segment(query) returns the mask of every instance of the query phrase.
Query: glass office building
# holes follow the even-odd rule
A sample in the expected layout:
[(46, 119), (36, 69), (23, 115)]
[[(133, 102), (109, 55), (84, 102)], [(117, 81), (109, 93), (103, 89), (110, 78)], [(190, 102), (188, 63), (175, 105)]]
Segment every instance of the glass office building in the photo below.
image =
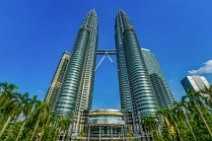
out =
[(155, 55), (148, 49), (146, 49), (142, 48), (142, 50), (146, 66), (147, 66), (148, 71), (152, 85), (157, 99), (158, 105), (161, 108), (167, 108), (171, 107), (174, 101), (174, 99), (170, 89), (167, 83), (160, 67), (160, 65)]
[(191, 76), (186, 76), (183, 80), (182, 78), (181, 83), (186, 92), (190, 91), (194, 91), (197, 92), (201, 90), (205, 89), (205, 87), (209, 88), (210, 86), (209, 82), (207, 80), (204, 76), (193, 75)]

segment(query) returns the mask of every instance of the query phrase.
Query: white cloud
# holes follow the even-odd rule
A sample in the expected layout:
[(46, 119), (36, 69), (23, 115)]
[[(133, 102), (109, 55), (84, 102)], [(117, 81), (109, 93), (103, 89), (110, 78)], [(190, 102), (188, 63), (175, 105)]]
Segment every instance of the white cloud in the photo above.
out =
[(204, 66), (199, 68), (200, 69), (188, 71), (188, 73), (193, 75), (206, 74), (212, 73), (212, 60), (208, 60), (208, 61), (204, 63)]

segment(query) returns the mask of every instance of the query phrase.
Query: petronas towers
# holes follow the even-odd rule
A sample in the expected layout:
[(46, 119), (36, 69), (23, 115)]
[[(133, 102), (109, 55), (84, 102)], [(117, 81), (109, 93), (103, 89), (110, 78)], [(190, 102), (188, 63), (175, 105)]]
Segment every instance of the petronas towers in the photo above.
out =
[[(115, 19), (115, 40), (118, 71), (121, 105), (121, 110), (124, 114), (124, 117), (128, 130), (138, 130), (136, 126), (139, 125), (140, 117), (149, 116), (154, 116), (159, 106), (160, 107), (168, 107), (172, 105), (173, 99), (171, 93), (159, 67), (156, 66), (160, 73), (160, 84), (154, 82), (154, 77), (149, 77), (151, 76), (149, 72), (151, 68), (156, 67), (154, 65), (148, 69), (148, 56), (145, 58), (143, 51), (136, 36), (136, 34), (131, 22), (125, 12), (119, 11)], [(86, 123), (86, 113), (88, 114), (92, 107), (92, 100), (96, 63), (96, 59), (98, 39), (98, 19), (95, 11), (93, 10), (88, 13), (83, 21), (72, 49), (71, 53), (64, 53), (56, 71), (45, 100), (52, 105), (54, 111), (60, 116), (71, 117), (74, 119), (74, 127), (76, 131), (84, 130), (83, 129)]]

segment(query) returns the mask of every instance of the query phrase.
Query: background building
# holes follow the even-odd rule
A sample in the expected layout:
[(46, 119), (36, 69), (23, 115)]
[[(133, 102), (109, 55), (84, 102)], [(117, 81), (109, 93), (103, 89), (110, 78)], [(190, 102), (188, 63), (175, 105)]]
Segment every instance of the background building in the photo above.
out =
[(192, 91), (198, 92), (199, 91), (205, 89), (205, 87), (209, 88), (210, 86), (209, 82), (208, 82), (204, 76), (192, 75), (194, 76), (186, 76), (183, 80), (182, 78), (181, 83), (185, 90), (187, 92), (191, 90)]
[(146, 49), (142, 48), (142, 52), (144, 57), (145, 63), (147, 67), (151, 82), (156, 96), (159, 107), (163, 108), (167, 108), (171, 107), (174, 101), (174, 99), (170, 89), (167, 83), (160, 67), (160, 65), (155, 55), (148, 49)]
[(50, 88), (48, 90), (47, 94), (45, 98), (45, 101), (51, 105), (53, 109), (54, 109), (57, 99), (61, 91), (62, 85), (64, 81), (64, 79), (66, 75), (67, 70), (69, 62), (70, 62), (70, 54), (68, 52), (64, 52), (60, 61), (56, 70), (53, 78), (51, 84)]

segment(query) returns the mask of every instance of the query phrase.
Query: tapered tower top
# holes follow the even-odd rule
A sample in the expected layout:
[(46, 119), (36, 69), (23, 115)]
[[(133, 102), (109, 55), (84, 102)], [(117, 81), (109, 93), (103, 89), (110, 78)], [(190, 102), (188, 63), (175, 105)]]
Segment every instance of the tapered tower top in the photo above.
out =
[(127, 16), (126, 12), (123, 10), (119, 10), (118, 12), (118, 16), (119, 14), (123, 15), (126, 15)]
[(92, 28), (90, 27), (94, 28), (97, 28), (98, 26), (98, 19), (95, 9), (92, 9), (92, 10), (88, 12), (83, 21), (82, 26), (83, 27)]
[(93, 10), (89, 11), (89, 14), (93, 14), (93, 15), (97, 16), (96, 11), (95, 9), (91, 9)]
[(124, 31), (123, 27), (124, 28), (133, 28), (132, 24), (130, 19), (124, 10), (119, 10), (117, 16), (116, 17), (116, 21), (115, 26), (118, 27), (122, 27), (122, 30)]

